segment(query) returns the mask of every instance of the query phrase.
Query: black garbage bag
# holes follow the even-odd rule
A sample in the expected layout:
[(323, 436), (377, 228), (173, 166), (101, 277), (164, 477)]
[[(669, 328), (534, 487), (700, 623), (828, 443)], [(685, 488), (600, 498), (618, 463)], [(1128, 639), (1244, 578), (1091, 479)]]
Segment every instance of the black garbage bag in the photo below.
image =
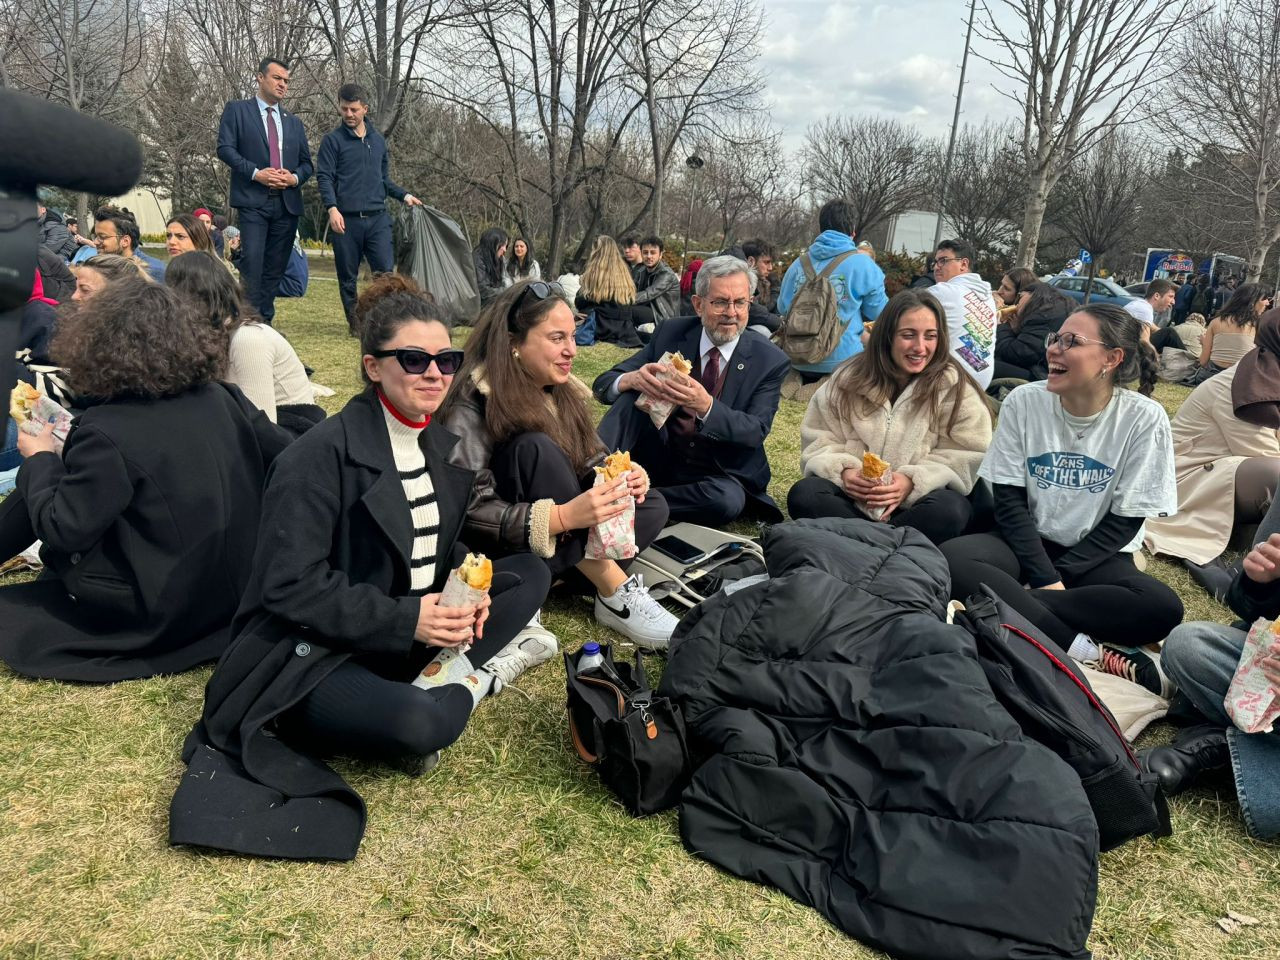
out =
[(472, 325), (479, 313), (480, 301), (475, 280), (471, 244), (464, 230), (455, 222), (433, 207), (423, 205), (403, 208), (396, 221), (394, 235), (396, 268), (399, 273), (410, 276), (446, 310), (455, 324)]

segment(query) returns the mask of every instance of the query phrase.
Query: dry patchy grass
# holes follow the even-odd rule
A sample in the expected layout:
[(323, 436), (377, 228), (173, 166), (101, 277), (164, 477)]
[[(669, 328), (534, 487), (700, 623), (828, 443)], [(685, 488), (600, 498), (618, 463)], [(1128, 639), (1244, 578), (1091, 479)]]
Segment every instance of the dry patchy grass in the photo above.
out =
[[(520, 688), (482, 705), (463, 738), (430, 776), (417, 781), (357, 762), (338, 765), (369, 804), (369, 832), (354, 864), (273, 863), (167, 847), (167, 805), (180, 776), (179, 745), (199, 711), (209, 670), (103, 688), (22, 680), (0, 671), (0, 676), (0, 940), (0, 957), (117, 957), (724, 958), (855, 958), (876, 956), (780, 893), (731, 878), (683, 851), (674, 814), (635, 821), (617, 806), (568, 748), (563, 717), (563, 682), (554, 663), (521, 680)], [(1245, 838), (1232, 799), (1199, 790), (1174, 803), (1176, 836), (1158, 843), (1142, 840), (1103, 856), (1092, 947), (1101, 958), (1273, 957), (1277, 954), (1280, 850)], [(306, 301), (282, 303), (279, 325), (337, 396), (325, 403), (334, 412), (358, 386), (357, 354), (341, 320), (334, 284), (317, 277)], [(772, 491), (781, 502), (798, 475), (800, 405), (784, 401), (767, 446), (775, 473)], [(559, 600), (548, 604), (548, 624), (568, 647), (603, 635), (584, 601)], [(1179, 568), (1156, 561), (1151, 569), (1186, 597), (1190, 617), (1225, 620), (1230, 615), (1194, 589)], [(588, 381), (623, 354), (601, 345), (579, 353), (579, 376)], [(1229, 908), (1265, 919), (1263, 925), (1226, 937), (1214, 923)], [(1162, 387), (1161, 400), (1174, 409), (1184, 392)]]

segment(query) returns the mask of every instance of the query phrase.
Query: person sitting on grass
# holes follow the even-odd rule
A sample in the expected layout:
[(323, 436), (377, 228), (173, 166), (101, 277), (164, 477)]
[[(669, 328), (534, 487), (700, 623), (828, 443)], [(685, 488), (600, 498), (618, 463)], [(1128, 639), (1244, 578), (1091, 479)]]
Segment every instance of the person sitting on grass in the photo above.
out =
[(1234, 366), (1200, 384), (1183, 402), (1171, 421), (1180, 508), (1175, 516), (1151, 521), (1147, 526), (1146, 545), (1151, 551), (1183, 560), (1193, 580), (1220, 601), (1226, 593), (1236, 572), (1227, 568), (1222, 556), (1236, 530), (1259, 523), (1280, 485), (1280, 327), (1280, 309), (1268, 311), (1259, 322), (1257, 346)]
[(1259, 317), (1269, 306), (1265, 289), (1261, 284), (1247, 283), (1236, 288), (1222, 310), (1210, 322), (1201, 341), (1197, 368), (1186, 380), (1187, 385), (1197, 385), (1219, 374), (1235, 364), (1254, 347)]
[[(1135, 318), (1113, 305), (1093, 304), (1077, 308), (1047, 341), (1048, 380), (1018, 386), (1005, 400), (991, 446), (978, 473), (993, 485), (997, 531), (960, 537), (941, 546), (952, 575), (952, 598), (963, 601), (986, 585), (1077, 660), (1097, 663), (1166, 697), (1170, 692), (1155, 658), (1140, 647), (1157, 644), (1182, 620), (1183, 604), (1171, 587), (1136, 569), (1133, 555), (1142, 545), (1144, 519), (1171, 515), (1178, 509), (1169, 421), (1162, 407), (1149, 397), (1155, 383), (1156, 359)], [(1135, 380), (1141, 382), (1136, 392), (1123, 386)]]
[(172, 218), (166, 226), (166, 250), (170, 259), (192, 251), (204, 251), (216, 257), (211, 236), (204, 222), (190, 214), (180, 213)]
[[(222, 335), (227, 351), (226, 379), (240, 388), (255, 406), (296, 437), (325, 418), (325, 411), (314, 402), (314, 392), (304, 366), (291, 345), (274, 327), (261, 323), (245, 299), (240, 284), (213, 253), (196, 251), (177, 256), (170, 261), (166, 275), (166, 284), (194, 304), (210, 325)], [(400, 275), (391, 274), (393, 285), (407, 282)]]
[(364, 389), (338, 414), (301, 436), (272, 469), (263, 500), (262, 538), (253, 559), (251, 585), (235, 625), (235, 638), (208, 683), (202, 717), (182, 752), (189, 767), (171, 807), (171, 841), (255, 855), (310, 859), (352, 859), (365, 826), (364, 803), (320, 758), (339, 753), (394, 765), (415, 776), (435, 766), (441, 751), (456, 741), (495, 678), (483, 668), (512, 642), (545, 599), (551, 578), (543, 563), (527, 554), (496, 560), (489, 595), (476, 605), (440, 606), (444, 584), (468, 553), (460, 539), (473, 493), (475, 474), (449, 461), (459, 438), (445, 429), (436, 415), (463, 360), (452, 344), (446, 315), (419, 292), (370, 285), (358, 299)]
[(1003, 314), (996, 331), (994, 380), (1010, 378), (1031, 381), (1047, 379), (1047, 365), (1044, 344), (1047, 335), (1058, 331), (1075, 305), (1071, 299), (1049, 284), (1034, 281), (1021, 292), (1011, 313)]
[(132, 278), (141, 278), (146, 282), (155, 282), (151, 274), (143, 263), (135, 258), (128, 258), (113, 254), (98, 254), (72, 268), (76, 279), (76, 285), (71, 300), (75, 302), (83, 302), (102, 290), (109, 283), (116, 280)]
[[(962, 534), (973, 516), (968, 498), (992, 436), (992, 417), (983, 392), (948, 351), (946, 318), (939, 303), (928, 293), (908, 290), (895, 294), (875, 323), (866, 350), (848, 361), (820, 387), (808, 406), (801, 429), (801, 465), (804, 476), (788, 494), (788, 512), (793, 519), (828, 517), (868, 518), (917, 529), (937, 545)], [(863, 478), (863, 454), (871, 452), (890, 464), (892, 483)]]
[(582, 275), (574, 303), (578, 312), (584, 314), (594, 313), (596, 342), (612, 343), (623, 347), (634, 348), (641, 345), (641, 339), (636, 330), (633, 313), (636, 291), (634, 280), (613, 239), (603, 235), (596, 238)]
[(17, 474), (17, 490), (0, 504), (0, 552), (6, 560), (39, 538), (45, 575), (39, 580), (0, 589), (0, 658), (23, 675), (89, 682), (109, 682), (184, 671), (221, 655), (230, 637), (230, 624), (249, 579), (247, 563), (257, 539), (262, 484), (268, 465), (290, 441), (235, 389), (217, 382), (224, 356), (216, 335), (188, 304), (160, 285), (134, 278), (113, 282), (86, 304), (62, 314), (50, 350), (78, 395), (96, 399), (77, 419), (59, 456), (50, 427), (35, 435), (21, 431), (17, 443), (24, 460)]
[[(1248, 554), (1227, 593), (1226, 603), (1240, 619), (1234, 626), (1207, 622), (1189, 622), (1176, 627), (1164, 643), (1161, 656), (1163, 667), (1200, 720), (1181, 731), (1169, 745), (1146, 749), (1139, 755), (1144, 768), (1158, 775), (1163, 793), (1173, 797), (1198, 781), (1220, 773), (1224, 782), (1233, 780), (1247, 833), (1258, 840), (1280, 839), (1280, 732), (1247, 734), (1236, 728), (1223, 705), (1240, 660), (1248, 629), (1258, 618), (1274, 619), (1280, 615), (1280, 499), (1276, 499), (1258, 529), (1258, 542)], [(1260, 665), (1271, 689), (1263, 696), (1280, 697), (1280, 659), (1273, 655)]]
[(649, 476), (640, 468), (614, 482), (594, 486), (595, 469), (607, 453), (593, 422), (588, 388), (573, 376), (575, 318), (558, 284), (536, 281), (514, 285), (482, 312), (466, 346), (467, 355), (456, 385), (441, 415), (446, 426), (464, 439), (453, 451), (452, 461), (477, 474), (477, 494), (468, 511), (468, 530), (489, 549), (504, 553), (531, 552), (545, 561), (553, 576), (577, 582), (584, 576), (595, 590), (595, 620), (649, 649), (665, 649), (678, 620), (648, 594), (640, 575), (626, 575), (628, 561), (585, 557), (589, 529), (623, 512), (627, 493), (636, 499), (634, 530), (637, 551), (645, 550), (668, 521), (667, 502), (649, 489)]

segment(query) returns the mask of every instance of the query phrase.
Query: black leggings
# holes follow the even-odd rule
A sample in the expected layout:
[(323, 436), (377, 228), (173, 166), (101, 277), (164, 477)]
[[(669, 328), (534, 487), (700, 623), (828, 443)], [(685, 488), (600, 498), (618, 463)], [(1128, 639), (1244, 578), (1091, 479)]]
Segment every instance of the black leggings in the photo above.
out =
[[(894, 527), (910, 527), (919, 531), (936, 545), (961, 535), (969, 525), (974, 511), (968, 499), (955, 491), (945, 488), (928, 493), (909, 508), (895, 510), (887, 522)], [(835, 517), (870, 520), (840, 487), (821, 477), (807, 476), (791, 487), (787, 500), (788, 512), (792, 519)]]
[[(1096, 641), (1132, 646), (1159, 643), (1183, 620), (1183, 604), (1174, 591), (1163, 583), (1137, 570), (1131, 554), (1119, 553), (1071, 581), (1064, 578), (1064, 590), (1024, 589), (1020, 561), (1005, 541), (995, 534), (987, 533), (956, 538), (940, 548), (951, 569), (951, 598), (962, 601), (978, 592), (983, 583), (1065, 650), (1079, 631)], [(1048, 541), (1041, 542), (1052, 561), (1069, 549)]]
[[(280, 730), (309, 753), (327, 755), (339, 754), (387, 762), (428, 754), (453, 744), (468, 722), (474, 703), (471, 693), (456, 683), (428, 690), (412, 686), (410, 681), (440, 652), (437, 648), (417, 644), (402, 677), (389, 677), (352, 658), (329, 673), (308, 695), (280, 718)], [(528, 553), (495, 560), (490, 614), (481, 637), (467, 653), (468, 658), (477, 669), (514, 638), (545, 600), (551, 581), (546, 565)]]
[[(556, 443), (543, 433), (526, 433), (497, 446), (494, 451), (490, 465), (498, 497), (510, 503), (531, 503), (548, 498), (557, 504), (566, 503), (591, 487), (594, 480), (594, 472), (587, 477), (579, 477), (574, 471), (567, 456)], [(668, 519), (668, 505), (659, 492), (651, 489), (635, 512), (635, 539), (638, 552), (646, 549), (658, 536)], [(553, 576), (562, 577), (584, 559), (588, 530), (572, 530), (559, 537), (554, 555), (546, 560)], [(622, 559), (618, 564), (625, 569), (631, 562)]]

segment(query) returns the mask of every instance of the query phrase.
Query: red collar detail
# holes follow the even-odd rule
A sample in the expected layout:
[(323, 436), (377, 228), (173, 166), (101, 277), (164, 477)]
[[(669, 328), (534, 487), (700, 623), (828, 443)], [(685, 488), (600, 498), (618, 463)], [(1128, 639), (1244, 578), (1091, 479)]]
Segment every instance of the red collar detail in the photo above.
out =
[(426, 427), (430, 422), (431, 418), (429, 414), (421, 421), (414, 421), (408, 418), (395, 407), (388, 399), (380, 388), (376, 388), (376, 392), (379, 399), (384, 407), (397, 421), (406, 426), (415, 429), (421, 429)]

